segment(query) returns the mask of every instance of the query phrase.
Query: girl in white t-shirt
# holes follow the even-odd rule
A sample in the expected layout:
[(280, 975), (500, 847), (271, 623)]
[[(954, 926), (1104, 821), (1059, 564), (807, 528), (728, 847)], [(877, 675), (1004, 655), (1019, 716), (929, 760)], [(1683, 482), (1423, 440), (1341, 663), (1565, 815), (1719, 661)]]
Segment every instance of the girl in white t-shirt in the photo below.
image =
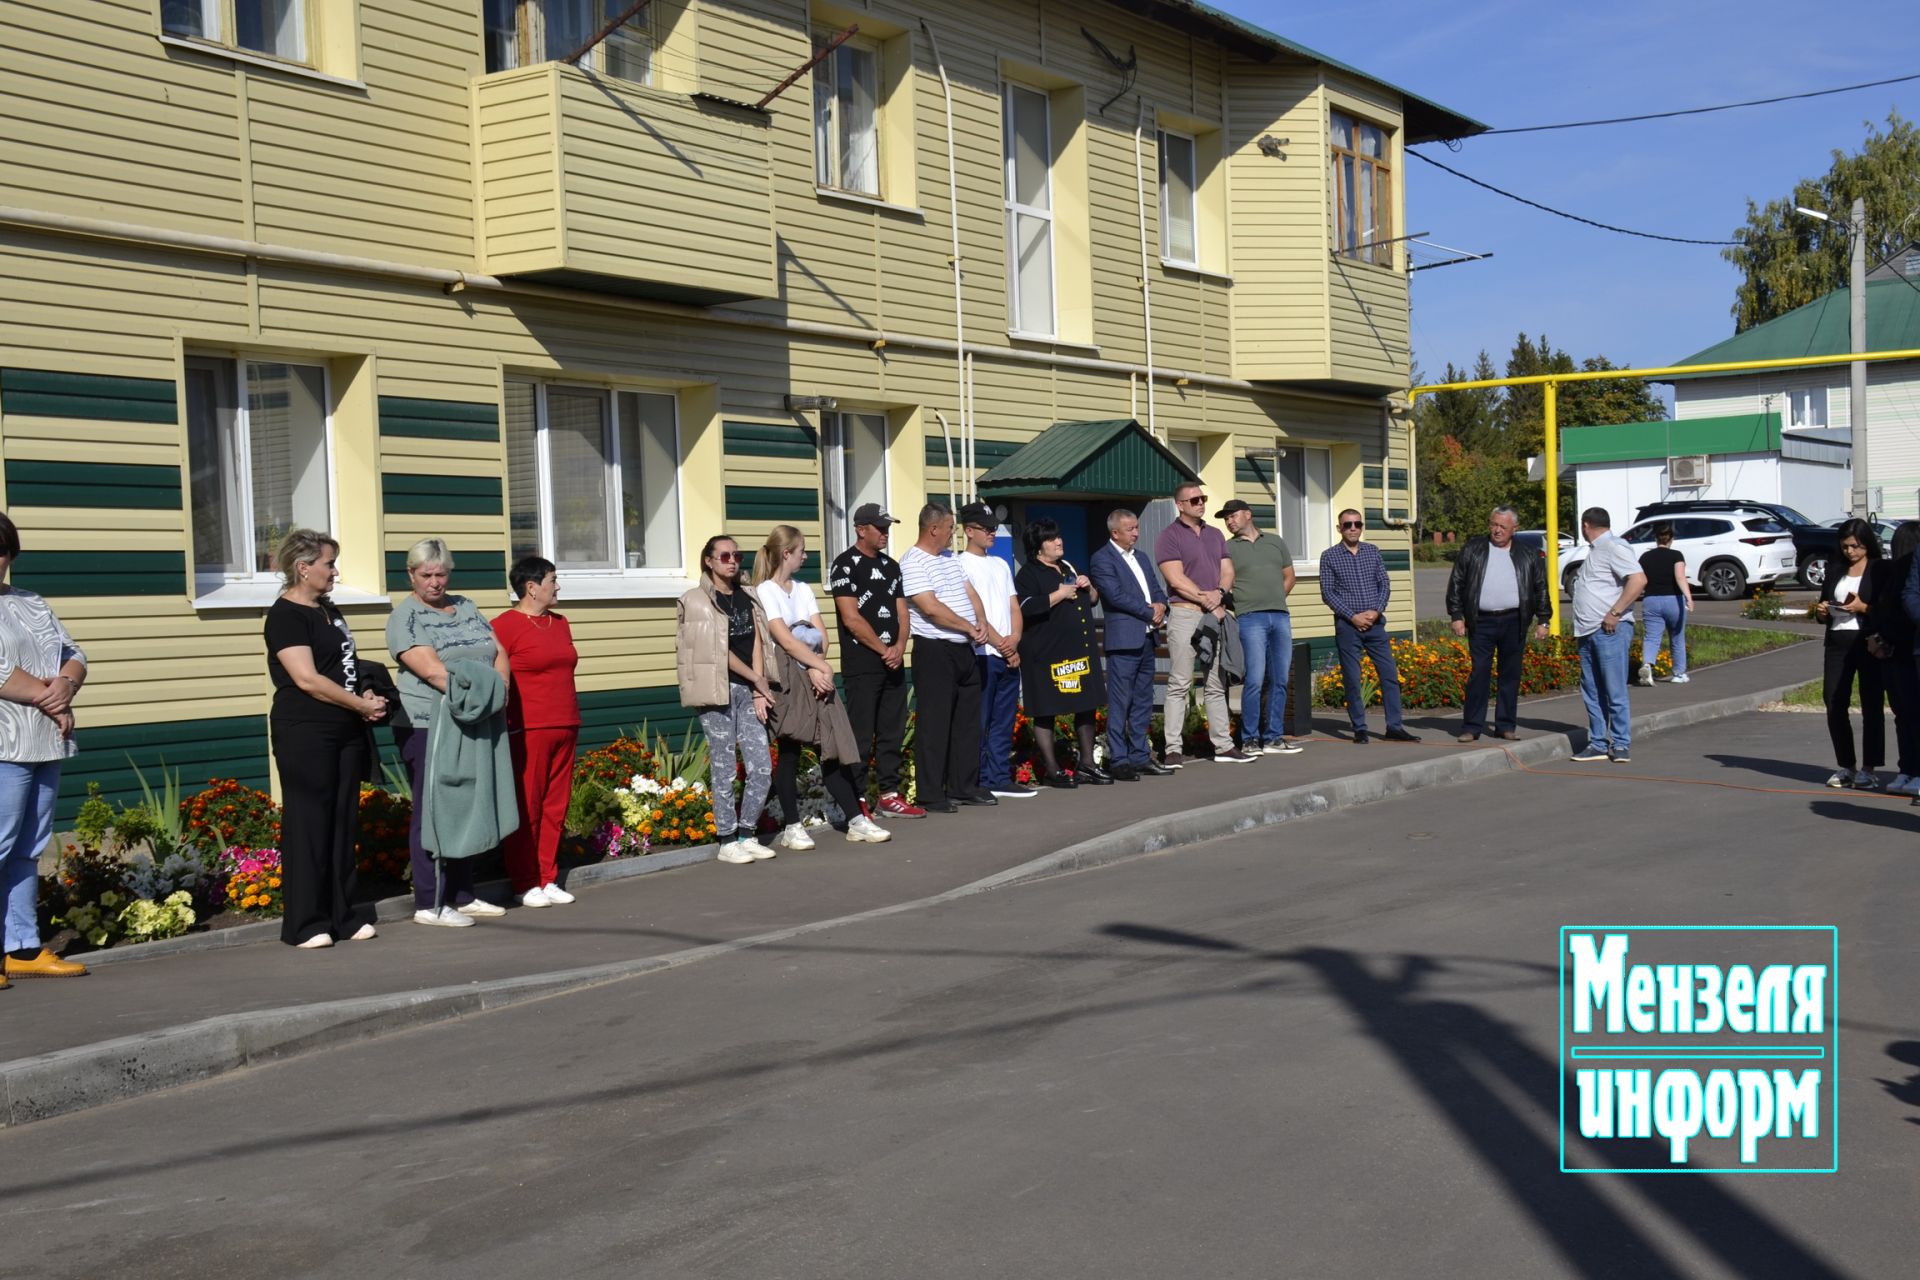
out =
[(798, 851), (815, 847), (800, 817), (797, 778), (802, 745), (813, 746), (818, 751), (825, 788), (848, 820), (845, 830), (849, 841), (878, 843), (890, 840), (890, 834), (866, 816), (860, 799), (864, 774), (845, 706), (835, 684), (835, 674), (825, 655), (825, 631), (812, 588), (794, 578), (807, 555), (803, 535), (790, 525), (776, 525), (754, 562), (755, 589), (768, 620), (768, 629), (775, 642), (781, 679), (769, 725), (777, 736), (778, 751), (773, 785), (787, 823), (778, 843)]

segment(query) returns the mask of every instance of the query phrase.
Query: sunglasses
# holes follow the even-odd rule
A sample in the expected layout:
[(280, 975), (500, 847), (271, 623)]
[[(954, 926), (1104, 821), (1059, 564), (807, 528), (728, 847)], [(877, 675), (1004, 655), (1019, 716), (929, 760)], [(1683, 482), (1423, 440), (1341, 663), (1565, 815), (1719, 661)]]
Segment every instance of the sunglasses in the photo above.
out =
[(1203, 494), (1194, 496), (1184, 500), (1186, 505), (1204, 505), (1208, 500), (1207, 496)]
[(1364, 521), (1342, 521), (1339, 526), (1342, 530), (1351, 529), (1364, 529)]
[(739, 553), (736, 551), (715, 551), (712, 557), (715, 561), (722, 563), (736, 563), (739, 559)]

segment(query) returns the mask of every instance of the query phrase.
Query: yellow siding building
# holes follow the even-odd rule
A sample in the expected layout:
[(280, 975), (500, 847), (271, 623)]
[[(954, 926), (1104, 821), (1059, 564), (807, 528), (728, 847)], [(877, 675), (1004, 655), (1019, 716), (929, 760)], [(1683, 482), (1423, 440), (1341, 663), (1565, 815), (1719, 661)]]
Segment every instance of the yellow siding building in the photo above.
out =
[[(1056, 423), (1134, 418), (1222, 499), (1246, 498), (1303, 561), (1296, 632), (1330, 643), (1310, 571), (1342, 505), (1363, 508), (1397, 578), (1391, 629), (1410, 632), (1407, 294), (1402, 147), (1479, 131), (1476, 123), (1201, 4), (1136, 0), (656, 0), (574, 62), (568, 62), (629, 0), (14, 0), (0, 10), (0, 492), (26, 546), (13, 580), (50, 598), (93, 661), (64, 812), (94, 779), (118, 795), (162, 757), (186, 776), (269, 781), (261, 614), (276, 592), (262, 559), (287, 524), (327, 526), (343, 541), (341, 605), (374, 653), (412, 541), (444, 536), (458, 557), (454, 584), (490, 612), (506, 606), (505, 566), (530, 549), (557, 560), (578, 642), (589, 745), (642, 720), (675, 729), (686, 720), (671, 684), (673, 607), (705, 537), (725, 529), (751, 549), (784, 520), (830, 556), (854, 504), (879, 499), (909, 522), (925, 497), (966, 497), (977, 479)], [(782, 93), (770, 92), (855, 26)]]

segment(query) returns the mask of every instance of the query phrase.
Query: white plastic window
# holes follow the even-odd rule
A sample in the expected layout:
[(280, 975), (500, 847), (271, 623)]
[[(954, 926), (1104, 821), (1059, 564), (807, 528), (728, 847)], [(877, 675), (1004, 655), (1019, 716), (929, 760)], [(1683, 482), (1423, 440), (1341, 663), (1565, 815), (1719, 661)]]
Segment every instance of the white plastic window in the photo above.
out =
[(1007, 250), (1009, 265), (1010, 326), (1015, 332), (1043, 336), (1055, 335), (1054, 216), (1051, 188), (1050, 100), (1047, 94), (1011, 82), (1005, 86), (1004, 112), (1005, 184), (1007, 207)]
[(816, 180), (822, 186), (880, 196), (878, 144), (879, 123), (878, 55), (875, 49), (854, 39), (841, 44), (814, 69)]
[(851, 514), (865, 503), (887, 504), (887, 420), (884, 414), (826, 413), (821, 419), (821, 449), (823, 470), (824, 522), (829, 562), (854, 543)]
[(274, 579), (274, 554), (282, 537), (293, 528), (332, 528), (331, 445), (327, 379), (324, 367), (275, 361), (190, 357), (186, 363), (188, 455), (196, 581), (201, 593), (225, 583)]
[(1163, 130), (1160, 134), (1161, 252), (1170, 261), (1193, 265), (1198, 263), (1197, 148), (1193, 137)]

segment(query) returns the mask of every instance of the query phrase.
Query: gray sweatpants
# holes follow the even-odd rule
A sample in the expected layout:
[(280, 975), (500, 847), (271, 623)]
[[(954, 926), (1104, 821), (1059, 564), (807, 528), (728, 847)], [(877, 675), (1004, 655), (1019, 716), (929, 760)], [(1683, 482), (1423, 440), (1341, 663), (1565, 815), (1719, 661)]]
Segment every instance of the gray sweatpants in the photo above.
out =
[[(716, 837), (722, 844), (753, 834), (767, 800), (773, 776), (767, 729), (754, 713), (751, 686), (730, 682), (730, 704), (701, 709), (700, 724), (709, 744), (711, 765), (711, 791)], [(736, 811), (734, 785), (736, 751), (745, 768), (745, 786)]]

